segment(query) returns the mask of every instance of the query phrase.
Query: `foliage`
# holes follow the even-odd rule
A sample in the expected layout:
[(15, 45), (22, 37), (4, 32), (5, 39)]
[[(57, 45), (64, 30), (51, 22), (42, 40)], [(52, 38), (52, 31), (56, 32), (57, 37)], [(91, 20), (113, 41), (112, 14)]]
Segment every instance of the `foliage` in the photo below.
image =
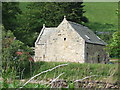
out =
[(2, 57), (3, 73), (1, 73), (5, 76), (6, 76), (6, 74), (9, 79), (9, 75), (12, 76), (14, 75), (10, 75), (11, 71), (12, 72), (15, 74), (17, 74), (23, 70), (24, 68), (28, 70), (26, 67), (29, 67), (29, 63), (28, 56), (25, 54), (24, 54), (20, 56), (19, 56), (15, 53), (20, 50), (24, 51), (25, 52), (33, 52), (30, 50), (32, 49), (24, 45), (25, 44), (20, 41), (15, 39), (14, 35), (13, 34), (9, 29), (7, 32), (3, 26), (3, 36), (2, 40), (3, 38), (2, 43)]
[(82, 2), (77, 3), (79, 2), (70, 3), (69, 1), (69, 3), (65, 2), (64, 3), (60, 2), (50, 2), (52, 3), (44, 2), (45, 3), (38, 2), (40, 3), (36, 2), (38, 3), (32, 3), (27, 6), (27, 7), (29, 11), (30, 17), (29, 15), (30, 20), (31, 20), (29, 25), (31, 26), (31, 30), (35, 30), (39, 32), (39, 30), (42, 26), (43, 22), (44, 23), (48, 26), (56, 26), (61, 22), (64, 15), (66, 15), (68, 20), (74, 21), (79, 23), (83, 22), (87, 22), (87, 18), (84, 17), (83, 14), (85, 11), (83, 9), (84, 5), (82, 5)]
[(112, 38), (111, 41), (111, 42), (108, 46), (108, 50), (111, 57), (113, 57), (120, 58), (120, 31), (118, 31), (114, 33)]
[(12, 30), (12, 31), (19, 25), (16, 23), (16, 19), (17, 15), (21, 13), (21, 11), (19, 7), (19, 3), (17, 2), (2, 2), (2, 22), (6, 30)]
[[(23, 14), (25, 15), (21, 18), (23, 19), (17, 17), (20, 16), (22, 13), (21, 9), (19, 7), (19, 2), (3, 2), (2, 5), (2, 22), (6, 31), (9, 30), (11, 30), (13, 32), (17, 39), (21, 41), (26, 44), (26, 40), (27, 42), (28, 40), (27, 45), (31, 45), (28, 43), (32, 43), (31, 46), (33, 46), (34, 40), (37, 38), (34, 36), (37, 36), (36, 33), (32, 32), (27, 32), (29, 31), (26, 32), (22, 26), (24, 25), (22, 24), (26, 24), (23, 26), (27, 27), (26, 22), (27, 20), (23, 18), (27, 18), (25, 16), (27, 15)], [(19, 29), (17, 28), (20, 27)]]

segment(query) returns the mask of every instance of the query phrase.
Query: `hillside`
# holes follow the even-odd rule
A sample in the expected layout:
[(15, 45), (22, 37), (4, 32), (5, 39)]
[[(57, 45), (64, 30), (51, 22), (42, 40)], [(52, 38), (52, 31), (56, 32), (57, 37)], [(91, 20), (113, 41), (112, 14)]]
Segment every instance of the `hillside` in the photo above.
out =
[(119, 24), (118, 23), (117, 19), (118, 21), (118, 15), (117, 17), (116, 11), (118, 8), (118, 3), (110, 2), (86, 2), (84, 3), (85, 7), (84, 8), (86, 12), (84, 15), (88, 18), (90, 22), (97, 22), (102, 24), (106, 23), (115, 25)]

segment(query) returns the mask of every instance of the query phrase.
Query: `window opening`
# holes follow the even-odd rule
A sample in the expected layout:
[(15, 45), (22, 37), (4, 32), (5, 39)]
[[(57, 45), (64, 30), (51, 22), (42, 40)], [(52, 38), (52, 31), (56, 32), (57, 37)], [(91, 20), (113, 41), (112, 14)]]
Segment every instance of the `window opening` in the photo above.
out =
[(86, 55), (86, 60), (88, 60), (88, 52)]
[(64, 41), (66, 41), (66, 38), (64, 38)]
[(98, 54), (98, 63), (100, 63), (100, 56)]

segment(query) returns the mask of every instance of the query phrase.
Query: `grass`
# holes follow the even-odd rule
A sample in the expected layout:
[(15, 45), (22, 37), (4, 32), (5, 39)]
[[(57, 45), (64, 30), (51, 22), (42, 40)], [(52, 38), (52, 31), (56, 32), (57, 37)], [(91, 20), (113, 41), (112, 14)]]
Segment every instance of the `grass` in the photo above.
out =
[[(75, 80), (81, 79), (87, 77), (85, 76), (97, 75), (99, 75), (88, 79), (84, 79), (87, 80), (97, 80), (105, 82), (112, 83), (116, 82), (118, 79), (118, 64), (92, 64), (86, 63), (82, 64), (78, 63), (68, 63), (68, 65), (66, 66), (60, 67), (55, 69), (55, 70), (42, 74), (36, 78), (34, 78), (38, 81), (42, 81), (41, 80), (45, 81), (49, 81), (50, 79), (54, 79), (60, 74), (64, 72), (64, 74), (60, 77), (58, 78), (60, 79), (68, 81), (70, 83), (74, 81)], [(32, 72), (26, 72), (22, 75), (24, 75), (24, 79), (27, 80), (31, 78), (33, 76), (39, 73), (52, 68), (56, 66), (62, 64), (66, 64), (62, 62), (37, 62), (35, 63), (34, 63), (32, 68)], [(2, 83), (2, 88), (17, 88), (21, 87), (24, 83), (19, 81), (19, 79), (11, 80), (9, 77), (7, 82), (0, 82), (1, 85)], [(35, 84), (31, 83), (29, 83), (23, 88), (47, 88), (47, 85), (43, 85), (34, 83)], [(112, 75), (113, 73), (113, 77)], [(110, 76), (112, 77), (109, 77)]]
[(84, 3), (85, 7), (84, 8), (86, 12), (84, 15), (88, 18), (90, 22), (95, 22), (103, 24), (106, 23), (116, 25), (118, 25), (118, 17), (116, 13), (118, 11), (116, 11), (118, 8), (118, 3), (116, 2), (86, 2)]
[[(0, 88), (20, 88), (24, 83), (22, 83), (17, 80), (13, 81), (15, 82), (8, 83), (4, 83), (7, 85), (5, 86), (7, 87), (3, 86), (3, 82), (1, 81), (0, 80), (1, 87)], [(26, 88), (50, 88), (45, 86), (47, 85), (36, 84), (34, 83), (35, 84), (31, 83), (28, 83), (28, 84), (23, 87)]]
[[(96, 75), (100, 75), (97, 77), (90, 78), (93, 80), (104, 80), (106, 78), (107, 81), (107, 77), (111, 75), (113, 71), (114, 72), (115, 70), (115, 73), (113, 77), (116, 81), (117, 80), (118, 74), (117, 70), (118, 64), (90, 64), (84, 63), (86, 64), (73, 63), (69, 63), (68, 66), (61, 67), (54, 70), (50, 72), (45, 73), (38, 77), (41, 81), (41, 79), (46, 79), (44, 80), (55, 78), (60, 74), (64, 72), (64, 74), (59, 78), (62, 79), (69, 81), (73, 81), (79, 79), (81, 79), (87, 76)], [(64, 63), (56, 62), (39, 62), (35, 63), (33, 67), (33, 71), (32, 76), (33, 76), (43, 71), (54, 67), (58, 65), (62, 64)], [(29, 74), (25, 76), (27, 77), (25, 78), (29, 78)]]

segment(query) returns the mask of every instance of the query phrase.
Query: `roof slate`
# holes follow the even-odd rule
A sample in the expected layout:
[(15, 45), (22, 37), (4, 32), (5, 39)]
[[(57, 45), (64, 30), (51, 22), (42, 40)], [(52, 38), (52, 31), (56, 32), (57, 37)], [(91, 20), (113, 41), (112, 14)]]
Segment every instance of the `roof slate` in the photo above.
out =
[(39, 39), (37, 43), (38, 44), (45, 44), (47, 40), (52, 34), (53, 33), (57, 31), (57, 29), (55, 28), (47, 28), (45, 27), (42, 34), (41, 34), (39, 38), (38, 36)]
[(93, 31), (92, 31), (88, 28), (80, 24), (78, 24), (74, 22), (68, 21), (68, 22), (74, 29), (86, 42), (90, 43), (103, 45), (107, 45), (107, 43), (106, 43), (95, 34), (94, 33)]

